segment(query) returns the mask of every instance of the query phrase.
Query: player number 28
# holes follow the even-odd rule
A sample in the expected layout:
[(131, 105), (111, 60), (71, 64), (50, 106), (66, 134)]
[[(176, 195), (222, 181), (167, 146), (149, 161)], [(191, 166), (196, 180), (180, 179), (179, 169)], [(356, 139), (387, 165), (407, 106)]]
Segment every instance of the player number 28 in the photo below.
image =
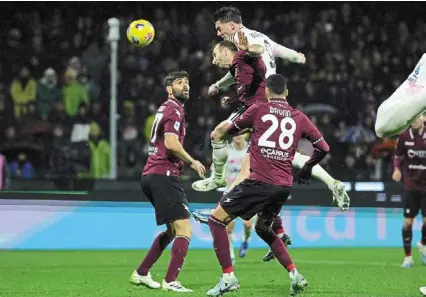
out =
[(260, 119), (264, 122), (270, 121), (271, 125), (263, 134), (259, 139), (258, 145), (264, 147), (272, 148), (276, 148), (277, 143), (268, 139), (274, 134), (277, 129), (280, 129), (280, 134), (278, 140), (279, 147), (283, 150), (289, 149), (292, 145), (294, 141), (294, 133), (296, 130), (296, 123), (293, 119), (288, 117), (284, 118), (280, 121), (275, 115), (270, 114), (266, 114)]
[(159, 123), (161, 120), (163, 116), (163, 114), (161, 113), (156, 113), (155, 117), (151, 130), (151, 142), (155, 142), (157, 137), (157, 132)]

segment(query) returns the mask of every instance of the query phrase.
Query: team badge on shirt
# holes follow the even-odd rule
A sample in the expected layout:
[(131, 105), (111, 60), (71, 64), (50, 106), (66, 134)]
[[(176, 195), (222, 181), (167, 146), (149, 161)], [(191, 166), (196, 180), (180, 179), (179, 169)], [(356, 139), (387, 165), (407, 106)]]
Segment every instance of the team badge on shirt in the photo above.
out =
[(180, 122), (176, 121), (174, 125), (174, 129), (177, 131), (179, 131), (180, 126)]

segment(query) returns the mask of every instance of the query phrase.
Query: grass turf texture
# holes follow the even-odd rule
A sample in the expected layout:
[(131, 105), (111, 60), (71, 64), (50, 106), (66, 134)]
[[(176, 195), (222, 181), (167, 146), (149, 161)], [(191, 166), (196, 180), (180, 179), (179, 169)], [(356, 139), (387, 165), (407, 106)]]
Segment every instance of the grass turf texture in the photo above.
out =
[[(123, 297), (139, 297), (176, 296), (175, 293), (133, 286), (127, 281), (131, 273), (139, 263), (147, 251), (0, 251), (0, 297), (46, 297), (51, 296), (60, 297), (96, 297), (100, 296)], [(403, 269), (399, 267), (403, 257), (402, 249), (292, 249), (290, 251), (300, 272), (308, 279), (309, 286), (301, 296), (354, 297), (389, 297), (420, 296), (419, 287), (426, 286), (426, 266), (422, 265), (414, 249), (415, 266), (411, 269)], [(235, 271), (241, 285), (240, 292), (227, 294), (227, 296), (241, 296), (281, 297), (289, 295), (289, 281), (287, 273), (276, 261), (262, 264), (261, 259), (267, 250), (250, 250), (246, 258), (237, 260)], [(221, 271), (213, 250), (190, 250), (179, 278), (183, 285), (196, 291), (192, 294), (178, 294), (190, 297), (206, 296), (206, 292), (217, 283)], [(152, 270), (155, 281), (161, 281), (165, 274), (170, 254), (167, 250)]]

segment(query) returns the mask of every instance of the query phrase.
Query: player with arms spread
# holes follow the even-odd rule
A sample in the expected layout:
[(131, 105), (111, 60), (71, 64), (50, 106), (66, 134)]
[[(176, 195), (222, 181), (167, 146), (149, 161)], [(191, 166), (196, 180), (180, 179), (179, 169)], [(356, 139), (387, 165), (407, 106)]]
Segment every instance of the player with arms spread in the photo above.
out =
[(234, 273), (229, 253), (229, 243), (226, 231), (226, 226), (237, 217), (247, 220), (257, 214), (258, 218), (255, 227), (256, 233), (270, 246), (281, 265), (287, 269), (291, 281), (290, 294), (294, 296), (303, 291), (307, 284), (306, 279), (298, 272), (283, 243), (272, 230), (271, 226), (289, 196), (293, 182), (292, 167), (292, 161), (299, 141), (302, 137), (307, 139), (313, 144), (314, 152), (312, 156), (301, 169), (299, 178), (305, 182), (309, 182), (311, 178), (312, 168), (325, 157), (329, 149), (321, 134), (306, 115), (290, 106), (286, 100), (287, 92), (286, 80), (282, 75), (274, 74), (267, 79), (266, 95), (269, 102), (263, 102), (252, 106), (232, 123), (224, 127), (225, 133), (233, 133), (249, 128), (254, 128), (250, 149), (250, 176), (222, 197), (218, 207), (210, 214), (209, 225), (213, 238), (213, 243), (216, 254), (223, 271), (223, 276), (217, 285), (208, 292), (207, 296), (219, 296), (226, 292), (238, 290), (240, 285)]
[[(157, 225), (167, 224), (167, 230), (159, 234), (154, 241), (149, 251), (137, 270), (133, 272), (130, 278), (131, 283), (138, 285), (144, 285), (155, 290), (161, 287), (165, 290), (177, 292), (192, 292), (192, 290), (185, 288), (176, 280), (186, 257), (192, 233), (189, 210), (186, 195), (179, 180), (179, 176), (183, 168), (184, 163), (190, 164), (191, 168), (197, 172), (201, 177), (205, 175), (205, 168), (199, 161), (195, 160), (184, 150), (183, 145), (186, 131), (183, 105), (189, 98), (189, 88), (188, 74), (183, 71), (170, 73), (166, 78), (166, 87), (169, 98), (158, 108), (151, 132), (151, 136), (148, 153), (148, 159), (143, 170), (141, 181), (142, 190), (155, 209)], [(161, 285), (153, 280), (149, 270), (160, 257), (164, 249), (174, 240), (171, 252), (171, 257), (166, 276)]]
[[(277, 57), (297, 63), (304, 64), (306, 60), (303, 54), (287, 48), (273, 41), (267, 36), (262, 33), (247, 28), (243, 25), (241, 13), (237, 8), (230, 6), (219, 8), (214, 14), (213, 18), (217, 32), (217, 35), (236, 44), (240, 49), (244, 49), (256, 51), (260, 56), (266, 66), (265, 77), (276, 73), (276, 69), (275, 58)], [(216, 170), (214, 175), (207, 179), (198, 181), (194, 184), (193, 188), (198, 191), (210, 191), (223, 186), (225, 182), (225, 179), (223, 170), (227, 155), (226, 145), (222, 141), (218, 141), (212, 134), (213, 159)], [(313, 176), (324, 182), (333, 193), (333, 198), (344, 210), (349, 207), (349, 198), (346, 192), (345, 185), (341, 182), (332, 178), (320, 165), (313, 167)], [(218, 93), (220, 89), (231, 85), (237, 82), (237, 90), (241, 89), (238, 80), (231, 69), (224, 77), (209, 88), (209, 94), (214, 95)], [(243, 163), (241, 174), (235, 181), (233, 185), (234, 186), (246, 178), (249, 173), (249, 156), (247, 155)], [(301, 168), (310, 157), (296, 153), (293, 163), (294, 167)], [(220, 59), (217, 54), (213, 62), (220, 66)], [(237, 110), (231, 117), (238, 116), (241, 114), (241, 110)], [(249, 75), (254, 73), (251, 69)], [(242, 41), (248, 44), (241, 44)], [(227, 64), (222, 62), (222, 66)]]
[(395, 90), (393, 94), (380, 105), (378, 109), (375, 126), (375, 130), (378, 137), (382, 138), (395, 136), (405, 131), (422, 112), (426, 110), (426, 54), (423, 54), (420, 60), (406, 80)]
[(405, 189), (404, 223), (402, 231), (402, 234), (405, 257), (401, 267), (404, 268), (411, 268), (414, 263), (411, 252), (411, 245), (413, 234), (412, 228), (414, 219), (420, 210), (423, 218), (422, 239), (417, 244), (423, 264), (426, 264), (426, 145), (425, 141), (426, 137), (426, 133), (423, 114), (413, 122), (410, 128), (399, 136), (394, 156), (394, 171), (392, 176), (393, 180), (400, 182), (403, 177)]

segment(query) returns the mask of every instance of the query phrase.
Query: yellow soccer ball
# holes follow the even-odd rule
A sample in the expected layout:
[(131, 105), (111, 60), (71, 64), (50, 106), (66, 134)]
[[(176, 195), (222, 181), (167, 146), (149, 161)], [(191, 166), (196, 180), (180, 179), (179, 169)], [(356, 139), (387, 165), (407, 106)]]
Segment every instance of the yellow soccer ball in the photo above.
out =
[(154, 28), (150, 22), (146, 20), (141, 19), (139, 20), (133, 21), (129, 26), (126, 34), (127, 38), (130, 43), (139, 47), (144, 47), (150, 44), (151, 44), (154, 39), (155, 35), (155, 30)]

